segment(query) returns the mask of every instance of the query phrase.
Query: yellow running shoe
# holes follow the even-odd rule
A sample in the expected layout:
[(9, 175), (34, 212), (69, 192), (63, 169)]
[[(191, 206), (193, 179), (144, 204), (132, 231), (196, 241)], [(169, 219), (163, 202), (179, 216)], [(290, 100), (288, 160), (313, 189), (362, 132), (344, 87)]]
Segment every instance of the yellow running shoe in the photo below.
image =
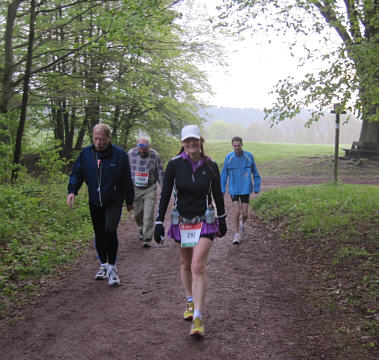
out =
[(184, 319), (187, 320), (191, 320), (193, 319), (194, 307), (194, 303), (192, 302), (188, 302), (186, 305), (186, 309), (184, 313)]
[(202, 323), (202, 319), (198, 318), (194, 318), (192, 322), (190, 333), (191, 336), (194, 335), (201, 337), (203, 337), (205, 333), (204, 327)]

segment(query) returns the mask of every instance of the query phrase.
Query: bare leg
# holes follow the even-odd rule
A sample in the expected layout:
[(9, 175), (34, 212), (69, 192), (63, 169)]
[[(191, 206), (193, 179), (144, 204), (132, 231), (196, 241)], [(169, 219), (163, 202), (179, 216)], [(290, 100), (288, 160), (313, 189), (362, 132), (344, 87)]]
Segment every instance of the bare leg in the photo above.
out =
[(242, 222), (244, 225), (247, 220), (248, 216), (248, 208), (249, 204), (247, 203), (241, 203), (241, 212), (242, 218)]
[(211, 248), (213, 243), (210, 239), (201, 237), (198, 244), (194, 249), (192, 258), (192, 262), (191, 266), (193, 283), (192, 281), (192, 294), (193, 292), (195, 310), (203, 311), (204, 306), (207, 287), (206, 262)]
[(240, 205), (239, 201), (233, 201), (233, 213), (234, 229), (235, 233), (239, 233), (239, 228), (240, 210)]
[(183, 248), (178, 245), (180, 254), (180, 271), (182, 284), (184, 288), (186, 296), (192, 296), (192, 278), (191, 265), (193, 253), (193, 248)]

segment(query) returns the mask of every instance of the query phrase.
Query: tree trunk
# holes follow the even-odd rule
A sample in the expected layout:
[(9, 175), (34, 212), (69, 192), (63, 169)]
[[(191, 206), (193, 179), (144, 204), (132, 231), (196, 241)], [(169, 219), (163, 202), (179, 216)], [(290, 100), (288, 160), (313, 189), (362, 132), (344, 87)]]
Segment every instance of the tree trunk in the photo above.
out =
[[(26, 65), (25, 72), (21, 110), (19, 126), (18, 126), (15, 146), (13, 163), (17, 165), (20, 163), (22, 139), (26, 120), (26, 116), (28, 101), (29, 89), (30, 77), (32, 65), (33, 48), (34, 40), (35, 19), (36, 13), (36, 7), (35, 0), (31, 0), (30, 24), (28, 45)], [(18, 175), (18, 171), (17, 166), (12, 172), (11, 179), (11, 183), (14, 183), (17, 179)]]
[(375, 152), (375, 156), (379, 156), (379, 121), (370, 121), (367, 119), (373, 118), (377, 113), (377, 106), (371, 102), (372, 100), (371, 98), (366, 96), (367, 92), (366, 93), (365, 89), (363, 85), (360, 94), (360, 100), (364, 103), (363, 110), (363, 119), (362, 126), (359, 139), (360, 146), (364, 150)]
[(79, 151), (80, 151), (82, 147), (85, 134), (88, 127), (88, 118), (86, 114), (81, 125), (79, 132), (74, 149), (74, 150)]
[[(6, 114), (9, 110), (9, 102), (11, 97), (14, 92), (14, 87), (12, 79), (12, 75), (14, 70), (13, 47), (13, 41), (14, 25), (17, 15), (17, 9), (24, 0), (15, 0), (8, 5), (8, 9), (5, 29), (4, 42), (4, 61), (2, 75), (1, 84), (0, 88), (2, 89), (0, 97), (0, 113)], [(10, 144), (10, 139), (8, 135), (1, 134), (0, 137), (0, 142), (7, 144)], [(0, 130), (7, 131), (7, 126), (6, 122), (0, 121)]]
[(379, 156), (379, 122), (370, 122), (366, 120), (363, 120), (362, 126), (360, 134), (359, 141), (362, 145), (365, 148), (369, 147), (375, 149), (375, 151)]
[(4, 57), (5, 55), (4, 63), (2, 83), (2, 93), (0, 103), (0, 112), (7, 113), (9, 109), (9, 101), (12, 96), (14, 92), (14, 87), (12, 77), (14, 70), (13, 47), (13, 41), (14, 25), (17, 15), (17, 9), (24, 0), (15, 0), (10, 3), (8, 7), (7, 19), (5, 31), (4, 42)]
[(120, 105), (116, 105), (114, 112), (112, 126), (112, 132), (111, 137), (113, 142), (117, 143), (118, 141), (118, 130), (119, 126), (121, 109)]
[(77, 109), (73, 108), (70, 113), (71, 114), (67, 117), (71, 119), (69, 120), (68, 118), (67, 122), (67, 126), (65, 126), (65, 131), (63, 147), (63, 157), (68, 158), (72, 155), (73, 150), (73, 146), (74, 130), (76, 122), (76, 110)]

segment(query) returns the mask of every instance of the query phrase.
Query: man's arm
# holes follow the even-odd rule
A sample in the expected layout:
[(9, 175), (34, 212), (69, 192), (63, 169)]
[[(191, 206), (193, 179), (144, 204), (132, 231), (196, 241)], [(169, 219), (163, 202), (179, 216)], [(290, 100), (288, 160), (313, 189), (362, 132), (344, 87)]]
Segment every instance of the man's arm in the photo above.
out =
[(81, 154), (79, 154), (79, 155), (75, 161), (73, 168), (70, 175), (68, 186), (68, 194), (66, 199), (67, 205), (71, 208), (73, 205), (75, 200), (75, 196), (76, 196), (84, 180), (84, 179), (81, 172)]
[(134, 188), (131, 175), (130, 163), (129, 162), (129, 158), (127, 155), (123, 158), (125, 159), (123, 166), (123, 174), (124, 194), (123, 194), (125, 202), (126, 202), (127, 208), (129, 211), (134, 208), (133, 207), (134, 197), (135, 196), (134, 192)]
[(254, 193), (259, 193), (260, 191), (261, 182), (261, 178), (259, 174), (254, 160), (252, 166), (252, 171), (254, 182)]

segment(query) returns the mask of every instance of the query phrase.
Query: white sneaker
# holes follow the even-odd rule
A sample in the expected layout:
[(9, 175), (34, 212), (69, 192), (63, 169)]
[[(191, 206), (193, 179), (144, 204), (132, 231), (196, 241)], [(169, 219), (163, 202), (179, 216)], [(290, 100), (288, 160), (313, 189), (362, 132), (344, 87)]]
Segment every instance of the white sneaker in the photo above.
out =
[(112, 286), (119, 284), (120, 284), (120, 280), (118, 276), (116, 266), (114, 265), (108, 265), (107, 277), (109, 281), (109, 285)]
[(241, 220), (240, 223), (240, 233), (242, 237), (244, 234), (244, 224)]
[(107, 277), (107, 273), (108, 263), (102, 263), (99, 270), (95, 276), (95, 280), (101, 280), (106, 278)]
[(239, 244), (240, 242), (240, 234), (238, 234), (236, 233), (233, 240), (233, 244)]

